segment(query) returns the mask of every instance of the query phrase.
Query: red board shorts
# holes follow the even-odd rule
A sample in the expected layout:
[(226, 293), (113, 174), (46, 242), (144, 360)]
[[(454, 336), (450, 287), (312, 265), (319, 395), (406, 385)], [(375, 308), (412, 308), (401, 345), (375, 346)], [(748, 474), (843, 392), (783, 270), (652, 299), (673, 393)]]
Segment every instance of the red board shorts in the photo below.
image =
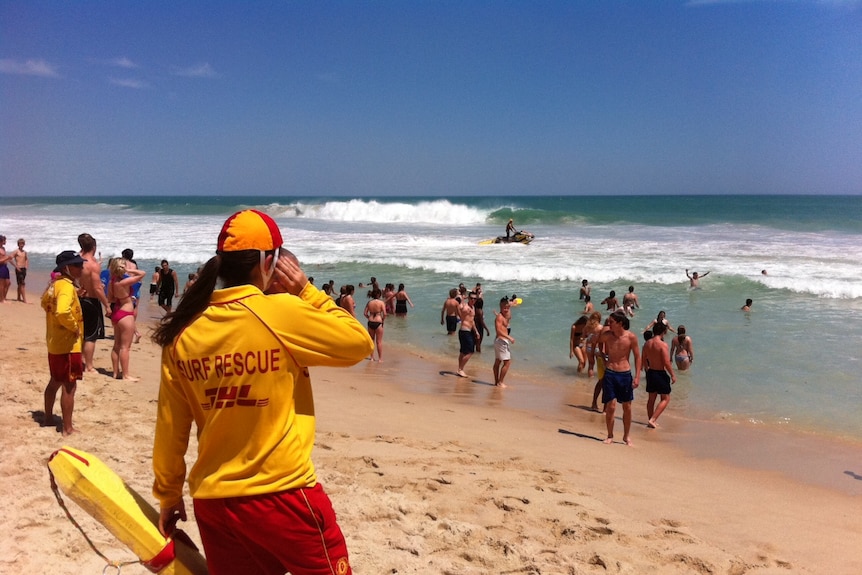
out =
[(77, 353), (59, 354), (48, 354), (49, 371), (52, 379), (64, 384), (73, 383), (83, 378), (83, 367), (82, 354), (78, 352)]
[(194, 499), (194, 510), (204, 548), (210, 575), (282, 575), (286, 572), (296, 575), (352, 575), (345, 539), (337, 523), (335, 513), (320, 483), (312, 487), (254, 496), (214, 499)]

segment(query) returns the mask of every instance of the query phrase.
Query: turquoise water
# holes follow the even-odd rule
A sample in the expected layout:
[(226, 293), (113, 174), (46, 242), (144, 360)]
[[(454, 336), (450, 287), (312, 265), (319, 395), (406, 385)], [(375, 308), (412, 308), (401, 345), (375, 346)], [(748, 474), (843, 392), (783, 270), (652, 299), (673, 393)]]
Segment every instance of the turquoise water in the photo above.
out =
[[(501, 296), (516, 293), (526, 301), (514, 311), (515, 346), (511, 382), (543, 394), (574, 385), (589, 386), (577, 377), (567, 351), (569, 327), (583, 307), (577, 296), (581, 279), (589, 279), (596, 302), (613, 290), (620, 296), (633, 284), (643, 306), (632, 323), (638, 333), (663, 309), (673, 325), (685, 324), (695, 344), (696, 367), (679, 378), (670, 411), (686, 417), (732, 420), (862, 439), (862, 394), (859, 353), (862, 329), (862, 197), (766, 196), (447, 198), (180, 198), (0, 199), (0, 230), (14, 247), (15, 238), (25, 236), (35, 265), (48, 268), (57, 252), (76, 248), (77, 234), (87, 231), (97, 238), (104, 258), (131, 247), (144, 270), (167, 258), (182, 278), (213, 254), (216, 235), (226, 215), (252, 205), (276, 217), (288, 245), (318, 284), (334, 278), (336, 285), (365, 282), (374, 275), (382, 282), (404, 283), (416, 306), (405, 319), (390, 319), (385, 336), (426, 355), (455, 359), (456, 345), (440, 326), (440, 309), (450, 287), (483, 283), (489, 311)], [(502, 232), (508, 217), (537, 236), (531, 245), (478, 245)], [(689, 291), (684, 269), (712, 272), (701, 281), (702, 290)], [(487, 376), (492, 354), (472, 359), (470, 367)], [(747, 297), (755, 301), (751, 314), (739, 311)]]

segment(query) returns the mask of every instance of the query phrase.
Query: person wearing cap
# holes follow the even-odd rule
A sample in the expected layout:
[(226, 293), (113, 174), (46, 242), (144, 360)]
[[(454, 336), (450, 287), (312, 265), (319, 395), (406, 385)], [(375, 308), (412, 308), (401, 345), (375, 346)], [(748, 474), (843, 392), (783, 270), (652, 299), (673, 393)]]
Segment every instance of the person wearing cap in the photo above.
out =
[(153, 452), (154, 494), (160, 504), (159, 531), (168, 536), (178, 520), (187, 518), (182, 492), (186, 475), (185, 455), (193, 423), (197, 429), (198, 457), (188, 474), (188, 484), (211, 575), (247, 573), (309, 575), (351, 574), (346, 544), (329, 499), (318, 480), (311, 457), (315, 436), (315, 417), (309, 366), (352, 366), (370, 355), (373, 343), (363, 325), (310, 283), (295, 257), (281, 247), (283, 238), (274, 220), (257, 210), (245, 210), (228, 217), (218, 237), (216, 255), (202, 267), (200, 275), (176, 308), (162, 319), (152, 338), (163, 348), (160, 387)]
[(61, 390), (62, 433), (65, 437), (77, 431), (73, 426), (72, 417), (77, 381), (83, 378), (82, 344), (83, 340), (83, 315), (77, 292), (76, 283), (83, 273), (84, 260), (74, 251), (64, 251), (56, 257), (56, 267), (54, 272), (60, 274), (48, 287), (41, 297), (41, 305), (46, 313), (46, 335), (50, 380), (44, 391), (44, 415), (43, 426), (54, 426), (53, 409), (57, 393)]

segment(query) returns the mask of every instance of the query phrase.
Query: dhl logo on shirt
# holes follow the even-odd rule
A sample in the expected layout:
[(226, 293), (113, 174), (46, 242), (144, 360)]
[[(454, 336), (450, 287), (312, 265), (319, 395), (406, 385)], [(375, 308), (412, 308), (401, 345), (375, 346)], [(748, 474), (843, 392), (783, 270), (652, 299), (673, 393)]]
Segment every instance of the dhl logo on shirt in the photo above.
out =
[(249, 394), (251, 390), (251, 385), (238, 386), (205, 389), (204, 393), (209, 399), (209, 403), (202, 403), (201, 405), (204, 410), (230, 408), (235, 406), (244, 407), (266, 407), (269, 403), (269, 398), (259, 399), (249, 398)]

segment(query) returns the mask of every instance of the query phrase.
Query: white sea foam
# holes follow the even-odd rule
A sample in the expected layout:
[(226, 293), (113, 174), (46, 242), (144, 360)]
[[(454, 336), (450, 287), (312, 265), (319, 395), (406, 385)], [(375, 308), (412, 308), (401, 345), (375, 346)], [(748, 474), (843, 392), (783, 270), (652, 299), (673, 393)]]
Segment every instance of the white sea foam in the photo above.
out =
[(342, 201), (329, 201), (322, 203), (295, 203), (284, 206), (275, 204), (268, 206), (272, 214), (282, 218), (310, 219), (337, 222), (404, 223), (420, 225), (468, 225), (485, 223), (490, 211), (453, 203), (447, 200), (435, 200), (415, 203), (383, 202), (368, 200), (351, 199)]

